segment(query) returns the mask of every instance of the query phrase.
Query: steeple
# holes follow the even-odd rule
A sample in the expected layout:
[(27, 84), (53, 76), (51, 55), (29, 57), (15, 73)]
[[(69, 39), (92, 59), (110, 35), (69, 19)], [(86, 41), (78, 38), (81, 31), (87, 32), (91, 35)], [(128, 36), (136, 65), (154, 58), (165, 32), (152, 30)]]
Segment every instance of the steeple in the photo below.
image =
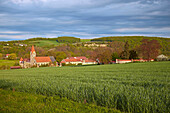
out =
[(32, 45), (31, 51), (32, 53), (35, 52), (34, 46)]
[(20, 61), (23, 61), (23, 58), (21, 56)]
[(35, 65), (35, 60), (36, 54), (33, 44), (31, 49), (30, 56), (30, 62), (31, 66)]

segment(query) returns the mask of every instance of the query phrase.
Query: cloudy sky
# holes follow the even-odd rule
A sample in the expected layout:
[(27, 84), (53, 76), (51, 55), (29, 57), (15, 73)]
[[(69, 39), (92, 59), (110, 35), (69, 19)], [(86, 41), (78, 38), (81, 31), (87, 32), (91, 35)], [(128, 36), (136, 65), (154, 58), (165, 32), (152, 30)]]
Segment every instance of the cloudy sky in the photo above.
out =
[(146, 36), (155, 36), (166, 37), (170, 38), (170, 0), (0, 0), (0, 40), (14, 40), (31, 38), (36, 37), (48, 37), (69, 36), (73, 36), (83, 38), (90, 38), (106, 36), (130, 36), (134, 35), (139, 36), (143, 35)]

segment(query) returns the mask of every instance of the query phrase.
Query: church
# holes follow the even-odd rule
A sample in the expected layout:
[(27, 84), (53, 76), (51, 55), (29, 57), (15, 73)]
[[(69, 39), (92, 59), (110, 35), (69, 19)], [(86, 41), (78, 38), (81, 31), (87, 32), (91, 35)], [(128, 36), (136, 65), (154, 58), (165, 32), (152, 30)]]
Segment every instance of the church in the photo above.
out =
[(30, 52), (30, 59), (23, 59), (21, 56), (19, 63), (21, 67), (25, 68), (29, 68), (34, 66), (39, 67), (45, 65), (50, 65), (55, 62), (56, 62), (55, 58), (52, 56), (37, 57), (36, 54), (36, 52), (33, 45)]

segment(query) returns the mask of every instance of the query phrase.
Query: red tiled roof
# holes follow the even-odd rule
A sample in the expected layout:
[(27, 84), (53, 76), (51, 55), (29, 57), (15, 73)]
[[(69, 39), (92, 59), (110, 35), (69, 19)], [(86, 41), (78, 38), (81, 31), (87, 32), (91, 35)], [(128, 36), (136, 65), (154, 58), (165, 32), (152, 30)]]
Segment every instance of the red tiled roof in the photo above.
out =
[(66, 63), (63, 59), (60, 63)]
[(119, 61), (132, 61), (127, 59), (121, 60), (123, 59), (116, 59)]
[(90, 60), (85, 60), (85, 62), (96, 62), (96, 61), (89, 59)]
[(36, 62), (51, 62), (51, 61), (50, 57), (35, 57)]
[(66, 59), (82, 59), (86, 60), (87, 58), (85, 56), (81, 56), (79, 57), (69, 57)]
[(33, 45), (32, 44), (31, 52), (33, 53), (35, 50)]
[(64, 59), (65, 62), (75, 62), (82, 61), (80, 59)]
[(21, 56), (20, 61), (23, 61), (23, 58)]

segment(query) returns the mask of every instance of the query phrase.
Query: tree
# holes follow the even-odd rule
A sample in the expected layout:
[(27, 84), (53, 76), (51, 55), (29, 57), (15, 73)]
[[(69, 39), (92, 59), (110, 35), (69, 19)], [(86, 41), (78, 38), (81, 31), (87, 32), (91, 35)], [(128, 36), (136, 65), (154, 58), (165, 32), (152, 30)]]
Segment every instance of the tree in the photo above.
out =
[(17, 54), (13, 53), (9, 55), (8, 58), (10, 60), (15, 60), (17, 56), (15, 55)]
[(134, 50), (129, 51), (130, 55), (129, 54), (129, 59), (137, 59), (138, 57), (137, 52)]
[(110, 63), (108, 62), (112, 61), (112, 52), (110, 48), (106, 47), (97, 47), (99, 48), (95, 49), (91, 56), (92, 59), (94, 60), (98, 59), (100, 62), (101, 63)]
[(2, 59), (2, 53), (0, 53), (0, 59)]
[(157, 40), (153, 40), (149, 41), (148, 39), (144, 39), (141, 41), (142, 43), (140, 46), (140, 50), (143, 56), (143, 58), (145, 58), (149, 60), (153, 58), (153, 59), (157, 57), (159, 54), (160, 48), (161, 48), (160, 44)]
[(56, 52), (56, 61), (59, 62), (60, 62), (67, 57), (65, 53), (63, 52)]
[(47, 55), (49, 56), (53, 56), (56, 57), (56, 52), (53, 50), (49, 51), (48, 51)]
[(108, 47), (112, 48), (112, 51), (118, 54), (119, 56), (121, 53), (124, 49), (124, 47), (125, 43), (120, 41), (114, 41), (110, 43), (109, 43)]
[(128, 59), (129, 57), (129, 45), (127, 40), (124, 46), (124, 51), (122, 51), (121, 55), (120, 55), (122, 59)]
[(117, 61), (115, 60), (120, 58), (118, 54), (117, 53), (113, 53), (112, 56), (112, 61)]

